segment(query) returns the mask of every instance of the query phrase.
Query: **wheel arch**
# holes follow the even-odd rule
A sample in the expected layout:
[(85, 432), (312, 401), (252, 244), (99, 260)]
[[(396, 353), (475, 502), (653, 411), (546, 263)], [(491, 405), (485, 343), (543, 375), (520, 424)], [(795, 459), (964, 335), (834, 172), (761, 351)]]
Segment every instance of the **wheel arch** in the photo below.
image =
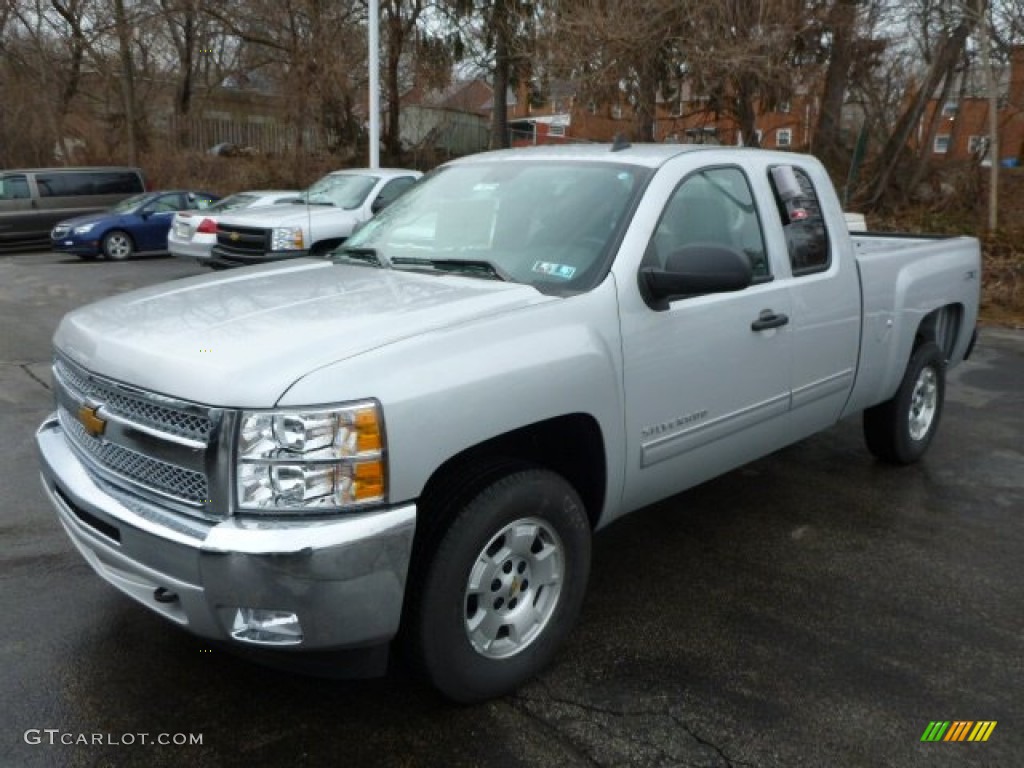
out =
[(961, 303), (951, 303), (935, 309), (922, 318), (915, 336), (913, 351), (926, 342), (935, 342), (943, 352), (947, 362), (951, 359), (959, 341), (963, 324), (964, 308)]
[[(592, 528), (597, 526), (604, 506), (607, 492), (607, 464), (603, 435), (596, 419), (587, 413), (574, 413), (551, 418), (515, 429), (464, 449), (439, 465), (429, 477), (423, 489), (420, 506), (429, 514), (435, 503), (443, 497), (449, 498), (454, 484), (460, 484), (464, 494), (479, 490), (475, 485), (457, 481), (479, 468), (489, 466), (499, 473), (505, 467), (531, 465), (546, 468), (564, 477), (576, 490), (583, 502)], [(482, 483), (493, 477), (493, 473), (480, 479)]]

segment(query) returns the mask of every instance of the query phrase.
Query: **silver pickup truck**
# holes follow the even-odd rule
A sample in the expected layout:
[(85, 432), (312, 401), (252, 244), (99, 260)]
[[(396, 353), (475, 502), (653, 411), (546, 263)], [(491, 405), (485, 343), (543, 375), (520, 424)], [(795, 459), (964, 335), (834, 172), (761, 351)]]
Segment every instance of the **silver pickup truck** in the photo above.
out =
[(180, 280), (104, 300), (66, 315), (55, 336), (54, 380), (58, 408), (37, 431), (43, 485), (72, 541), (101, 577), (168, 620), (204, 637), (300, 658), (312, 650), (385, 649), (396, 636), (428, 680), (452, 700), (477, 701), (511, 691), (549, 662), (576, 620), (588, 578), (591, 534), (616, 519), (863, 412), (867, 448), (881, 460), (901, 464), (921, 459), (936, 432), (943, 406), (945, 370), (966, 358), (973, 343), (979, 297), (979, 245), (975, 239), (850, 235), (828, 176), (813, 157), (750, 149), (619, 145), (514, 150), (473, 156), (441, 167), (356, 233), (331, 260), (302, 260)]

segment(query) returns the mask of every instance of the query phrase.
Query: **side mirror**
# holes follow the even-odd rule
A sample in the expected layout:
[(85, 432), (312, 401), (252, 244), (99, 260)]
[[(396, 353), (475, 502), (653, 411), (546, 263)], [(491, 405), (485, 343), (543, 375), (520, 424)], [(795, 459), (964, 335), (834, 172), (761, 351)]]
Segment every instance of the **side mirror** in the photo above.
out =
[(378, 196), (371, 204), (371, 211), (374, 215), (378, 213), (385, 208), (386, 208), (389, 202), (381, 197)]
[(687, 246), (671, 254), (666, 261), (664, 269), (649, 267), (642, 268), (639, 275), (641, 291), (655, 309), (666, 309), (670, 300), (683, 297), (703, 294), (740, 291), (751, 285), (753, 279), (752, 270), (749, 260), (745, 255), (731, 248), (715, 244), (707, 243)]

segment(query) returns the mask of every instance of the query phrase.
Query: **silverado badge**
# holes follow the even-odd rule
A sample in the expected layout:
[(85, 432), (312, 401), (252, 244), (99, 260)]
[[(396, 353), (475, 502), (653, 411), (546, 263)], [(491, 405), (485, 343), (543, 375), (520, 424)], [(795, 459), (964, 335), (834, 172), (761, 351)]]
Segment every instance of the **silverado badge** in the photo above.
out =
[(103, 434), (106, 425), (106, 421), (97, 415), (97, 408), (93, 408), (83, 404), (78, 411), (78, 418), (88, 434), (93, 437), (98, 437)]

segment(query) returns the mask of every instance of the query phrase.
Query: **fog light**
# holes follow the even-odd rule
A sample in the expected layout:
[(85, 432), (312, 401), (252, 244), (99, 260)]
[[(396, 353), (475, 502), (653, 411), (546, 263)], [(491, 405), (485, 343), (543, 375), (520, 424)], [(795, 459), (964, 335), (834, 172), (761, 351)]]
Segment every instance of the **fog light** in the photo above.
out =
[(239, 608), (234, 617), (231, 635), (236, 640), (260, 644), (285, 645), (301, 643), (303, 637), (300, 623), (296, 614), (290, 612), (247, 608)]

